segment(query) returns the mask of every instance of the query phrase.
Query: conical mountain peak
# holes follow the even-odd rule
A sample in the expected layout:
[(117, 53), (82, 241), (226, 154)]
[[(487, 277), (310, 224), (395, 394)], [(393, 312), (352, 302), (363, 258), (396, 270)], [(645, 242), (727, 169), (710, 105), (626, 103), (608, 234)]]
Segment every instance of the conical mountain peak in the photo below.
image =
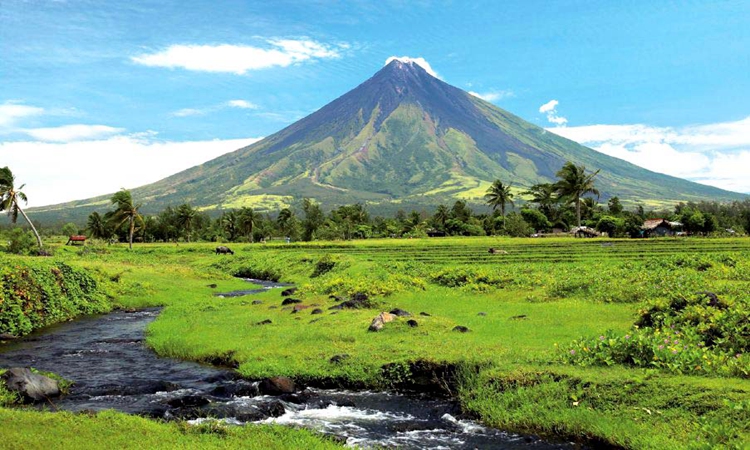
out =
[[(648, 171), (619, 159), (613, 158), (551, 133), (439, 79), (425, 61), (418, 58), (394, 58), (365, 82), (308, 116), (257, 143), (133, 191), (133, 196), (144, 199), (146, 210), (158, 211), (167, 206), (186, 202), (203, 209), (251, 206), (260, 209), (278, 209), (304, 197), (313, 198), (329, 207), (356, 202), (374, 203), (391, 209), (432, 205), (462, 198), (481, 203), (488, 186), (497, 178), (520, 187), (554, 181), (558, 170), (567, 160), (600, 171), (596, 185), (604, 200), (617, 194), (621, 200), (651, 204), (706, 199), (743, 199), (742, 195)], [(61, 220), (89, 213), (104, 204), (109, 196), (38, 209)]]

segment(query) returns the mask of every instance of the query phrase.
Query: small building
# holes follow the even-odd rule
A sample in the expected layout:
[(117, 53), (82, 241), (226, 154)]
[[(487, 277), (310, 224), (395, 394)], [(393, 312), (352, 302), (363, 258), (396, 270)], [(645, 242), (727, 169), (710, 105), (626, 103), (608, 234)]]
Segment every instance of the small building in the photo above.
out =
[(643, 237), (658, 237), (673, 236), (682, 229), (682, 223), (669, 221), (662, 218), (655, 219), (651, 219), (644, 221), (642, 227)]
[(444, 237), (446, 236), (446, 232), (441, 230), (431, 229), (427, 229), (426, 233), (428, 237)]
[(571, 229), (570, 233), (577, 237), (591, 238), (600, 236), (600, 233), (594, 229), (586, 226), (579, 227), (575, 227)]

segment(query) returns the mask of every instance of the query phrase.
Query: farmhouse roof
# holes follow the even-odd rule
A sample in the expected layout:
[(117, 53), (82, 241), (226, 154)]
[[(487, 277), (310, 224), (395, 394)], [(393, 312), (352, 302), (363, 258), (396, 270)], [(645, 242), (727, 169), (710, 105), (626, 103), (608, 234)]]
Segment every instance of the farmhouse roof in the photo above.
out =
[(641, 228), (647, 230), (652, 230), (660, 226), (663, 226), (670, 229), (674, 228), (678, 228), (682, 226), (682, 223), (674, 221), (669, 221), (665, 219), (661, 218), (656, 218), (658, 219), (653, 219), (645, 220)]

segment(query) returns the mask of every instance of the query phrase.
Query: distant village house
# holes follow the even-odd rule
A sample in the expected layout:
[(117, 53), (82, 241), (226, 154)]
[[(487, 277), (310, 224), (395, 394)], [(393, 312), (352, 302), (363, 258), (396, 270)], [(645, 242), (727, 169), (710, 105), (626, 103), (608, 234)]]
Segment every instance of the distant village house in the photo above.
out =
[(669, 221), (662, 218), (650, 219), (643, 222), (642, 229), (642, 233), (643, 237), (657, 237), (674, 236), (682, 230), (682, 223)]

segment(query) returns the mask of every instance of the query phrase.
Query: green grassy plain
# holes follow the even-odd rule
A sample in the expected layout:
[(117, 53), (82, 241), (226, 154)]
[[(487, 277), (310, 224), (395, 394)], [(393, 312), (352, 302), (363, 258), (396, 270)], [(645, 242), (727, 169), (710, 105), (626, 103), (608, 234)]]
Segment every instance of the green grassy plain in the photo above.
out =
[[(167, 306), (148, 330), (147, 343), (161, 355), (201, 361), (222, 359), (249, 378), (286, 374), (300, 380), (386, 388), (409, 381), (414, 361), (458, 365), (459, 381), (449, 387), (464, 407), (486, 424), (517, 431), (598, 442), (628, 448), (747, 448), (750, 441), (750, 380), (719, 371), (697, 371), (677, 365), (580, 365), (566, 356), (572, 341), (632, 333), (638, 315), (648, 302), (707, 290), (730, 302), (746, 301), (750, 280), (750, 241), (742, 239), (588, 240), (558, 239), (453, 238), (443, 239), (232, 245), (235, 255), (213, 255), (213, 244), (153, 244), (136, 246), (131, 253), (118, 244), (98, 252), (60, 246), (54, 257), (92, 274), (120, 307)], [(295, 314), (283, 309), (277, 289), (252, 297), (220, 298), (212, 294), (249, 287), (232, 275), (271, 278), (294, 283), (301, 289), (294, 296), (325, 311), (311, 316), (312, 307)], [(115, 414), (90, 417), (42, 415), (59, 439), (68, 439), (63, 423), (72, 419), (93, 430), (110, 421), (113, 428), (128, 420), (131, 437), (152, 426), (172, 437), (185, 429)], [(375, 314), (394, 308), (408, 310), (419, 325), (413, 329), (401, 317), (377, 333), (366, 331)], [(365, 292), (375, 304), (371, 309), (332, 311), (330, 295), (347, 296)], [(25, 431), (38, 413), (5, 410), (0, 411)], [(336, 354), (351, 355), (343, 363), (333, 364), (328, 361)], [(489, 255), (488, 247), (501, 248), (508, 253)], [(468, 334), (451, 331), (457, 325), (470, 328)], [(178, 438), (198, 442), (192, 433)], [(115, 443), (121, 437), (118, 431), (109, 434)], [(16, 439), (34, 435), (15, 432)], [(292, 445), (279, 438), (279, 447)], [(233, 430), (226, 436), (250, 432)], [(216, 443), (206, 436), (206, 447)], [(270, 325), (256, 325), (269, 318)]]

